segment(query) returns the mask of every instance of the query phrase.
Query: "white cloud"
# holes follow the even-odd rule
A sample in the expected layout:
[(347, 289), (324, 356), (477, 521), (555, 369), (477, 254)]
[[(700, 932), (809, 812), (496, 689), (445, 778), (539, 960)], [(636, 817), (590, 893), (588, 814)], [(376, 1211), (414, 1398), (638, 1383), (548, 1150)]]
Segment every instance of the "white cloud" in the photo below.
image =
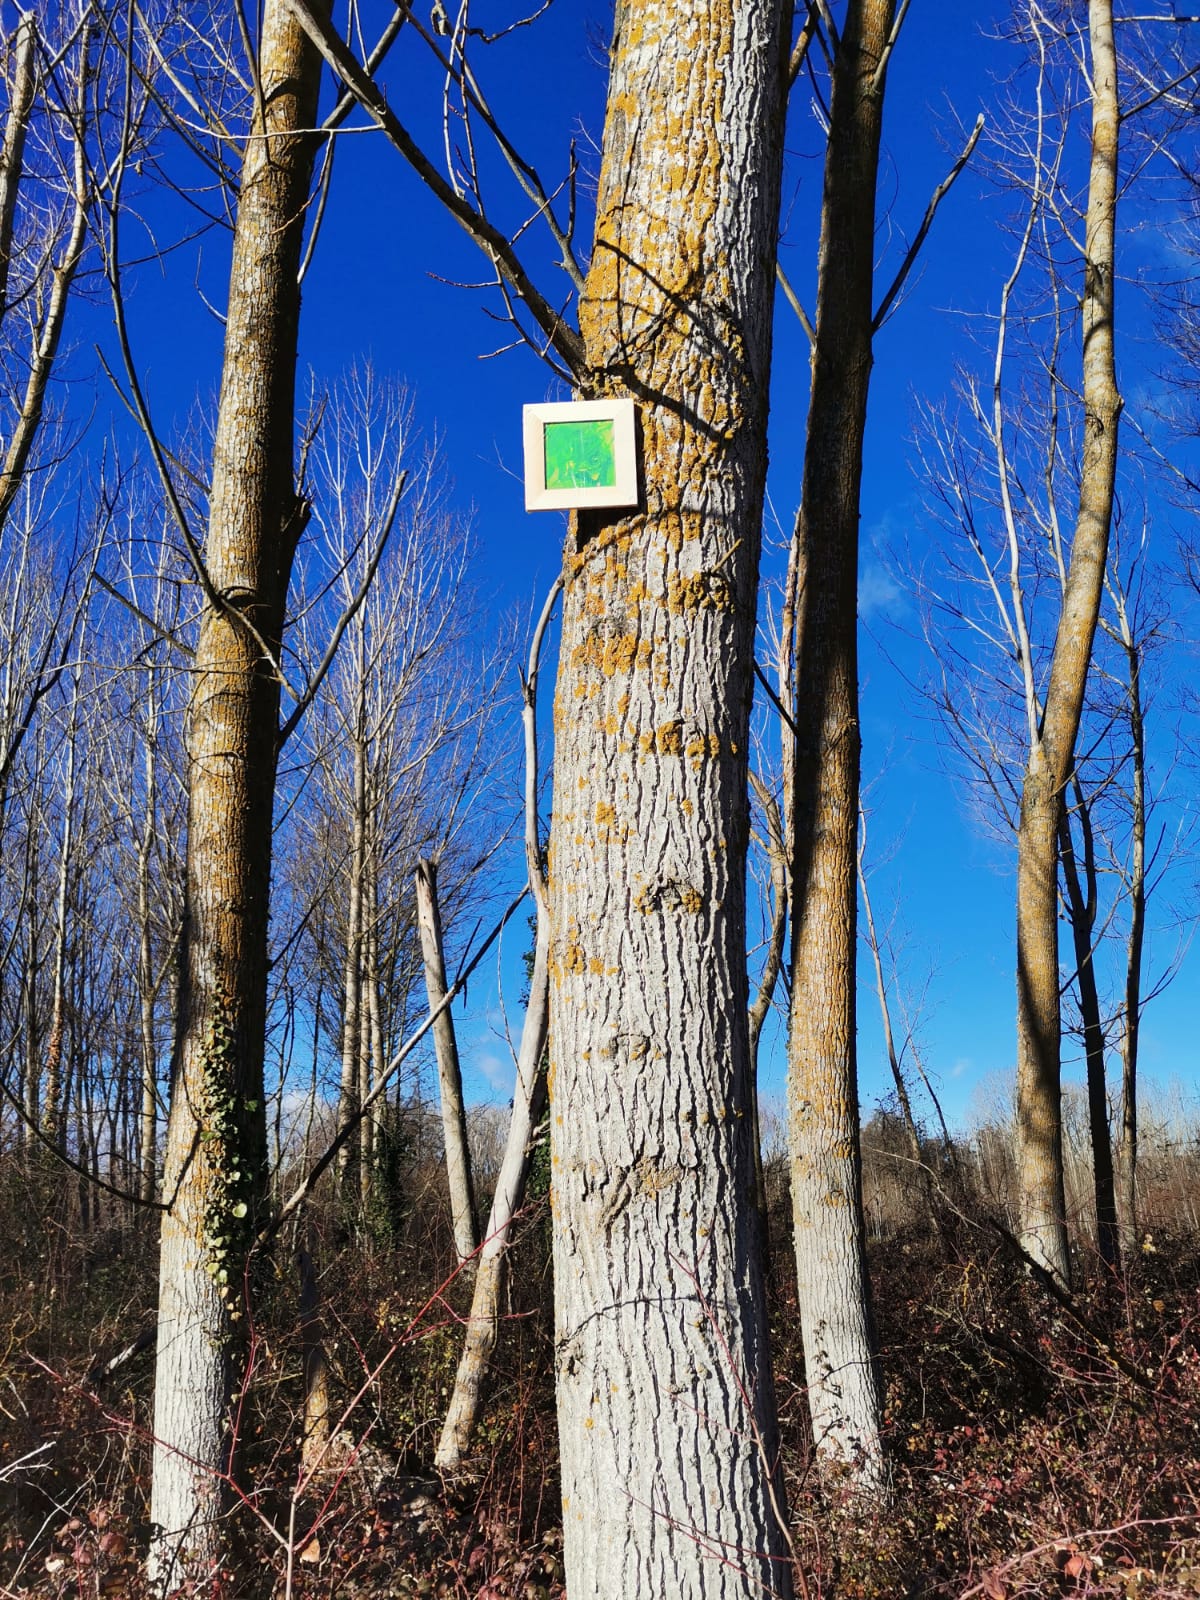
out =
[(502, 1057), (490, 1051), (483, 1051), (472, 1057), (471, 1065), (492, 1091), (507, 1098), (511, 1098), (514, 1092), (516, 1076), (515, 1065), (510, 1057)]
[(858, 614), (861, 619), (868, 620), (879, 614), (887, 614), (904, 607), (906, 600), (904, 592), (881, 562), (869, 561), (859, 574), (858, 599)]

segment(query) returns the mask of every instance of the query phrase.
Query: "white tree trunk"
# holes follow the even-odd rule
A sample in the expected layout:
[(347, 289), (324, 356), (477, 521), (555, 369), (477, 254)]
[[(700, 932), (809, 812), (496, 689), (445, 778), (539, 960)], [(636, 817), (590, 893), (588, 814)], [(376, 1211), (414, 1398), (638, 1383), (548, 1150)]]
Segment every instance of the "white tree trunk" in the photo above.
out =
[[(438, 1071), (446, 1166), (454, 1239), (460, 1265), (467, 1261), (479, 1246), (460, 1067), (451, 1008), (445, 1007), (437, 1014), (433, 1029)], [(417, 918), (430, 1009), (435, 1013), (447, 994), (441, 920), (437, 896), (437, 869), (435, 861), (424, 859), (418, 862), (415, 874)]]
[(514, 1219), (523, 1202), (530, 1161), (532, 1141), (540, 1112), (542, 1063), (547, 1038), (549, 926), (545, 914), (539, 915), (530, 993), (521, 1039), (511, 1122), (483, 1245), (479, 1253), (470, 1315), (454, 1388), (434, 1459), (438, 1470), (449, 1473), (459, 1468), (477, 1422), (483, 1386), (497, 1338), (508, 1244)]
[(617, 7), (594, 253), (580, 316), (594, 391), (633, 394), (640, 404), (645, 511), (631, 515), (579, 514), (566, 550), (550, 863), (551, 1107), (558, 1400), (567, 1588), (573, 1600), (666, 1595), (688, 1600), (791, 1593), (790, 1571), (775, 1493), (775, 1419), (754, 1190), (745, 947), (746, 780), (789, 6), (766, 0), (647, 0)]

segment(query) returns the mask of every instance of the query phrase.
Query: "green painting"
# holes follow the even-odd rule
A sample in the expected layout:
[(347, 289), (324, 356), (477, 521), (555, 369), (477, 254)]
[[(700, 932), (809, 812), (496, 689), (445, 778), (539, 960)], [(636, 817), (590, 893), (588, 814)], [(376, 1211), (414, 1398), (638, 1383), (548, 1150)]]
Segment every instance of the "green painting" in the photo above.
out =
[(601, 419), (544, 424), (545, 489), (615, 488), (617, 479), (613, 420)]

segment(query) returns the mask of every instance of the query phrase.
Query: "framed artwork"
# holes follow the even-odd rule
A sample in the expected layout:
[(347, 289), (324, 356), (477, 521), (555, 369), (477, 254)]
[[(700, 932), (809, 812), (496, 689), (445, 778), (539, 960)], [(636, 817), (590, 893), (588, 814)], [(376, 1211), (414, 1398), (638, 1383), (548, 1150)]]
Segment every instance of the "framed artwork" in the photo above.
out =
[(525, 405), (523, 415), (525, 482), (526, 511), (637, 506), (639, 497), (635, 407), (630, 399)]

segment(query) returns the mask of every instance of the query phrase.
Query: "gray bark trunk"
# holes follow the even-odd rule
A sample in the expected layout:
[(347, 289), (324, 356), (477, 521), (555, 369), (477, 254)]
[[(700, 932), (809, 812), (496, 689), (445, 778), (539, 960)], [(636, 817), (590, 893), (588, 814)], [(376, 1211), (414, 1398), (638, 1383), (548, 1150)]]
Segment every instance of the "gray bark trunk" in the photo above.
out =
[(894, 0), (851, 0), (835, 57), (826, 166), (810, 404), (800, 513), (798, 519), (800, 606), (796, 678), (793, 825), (791, 1000), (789, 1036), (789, 1132), (795, 1248), (809, 1406), (816, 1450), (868, 1492), (882, 1491), (887, 1478), (880, 1439), (881, 1397), (865, 1255), (856, 1053), (857, 853), (860, 742), (857, 673), (857, 571), (862, 460), (872, 348), (876, 191), (884, 92), (881, 63), (894, 21)]
[(523, 1202), (530, 1161), (532, 1142), (544, 1101), (545, 1079), (542, 1062), (547, 1039), (549, 927), (545, 914), (539, 916), (529, 1000), (523, 1026), (510, 1127), (482, 1248), (479, 1253), (470, 1315), (454, 1388), (434, 1459), (438, 1470), (453, 1473), (462, 1463), (478, 1417), (484, 1383), (496, 1343), (512, 1223)]
[[(387, 1065), (384, 1037), (379, 958), (379, 936), (380, 916), (376, 866), (378, 845), (372, 830), (367, 862), (366, 904), (369, 909), (369, 923), (364, 939), (363, 995), (366, 1014), (365, 1034), (369, 1042), (370, 1062), (366, 1078), (366, 1094), (370, 1097)], [(373, 1102), (363, 1120), (364, 1132), (363, 1157), (366, 1162), (372, 1188), (381, 1181), (378, 1166), (380, 1123), (378, 1107)]]
[(753, 1134), (756, 1197), (765, 1259), (769, 1260), (771, 1251), (769, 1208), (762, 1155), (762, 1136), (758, 1087), (759, 1046), (782, 966), (786, 938), (788, 903), (788, 853), (779, 803), (755, 773), (751, 772), (750, 781), (763, 810), (767, 833), (763, 842), (768, 858), (772, 894), (771, 923), (767, 952), (758, 992), (750, 1006), (748, 1016), (750, 1071), (754, 1097)]
[(217, 603), (206, 602), (202, 613), (187, 726), (189, 812), (181, 1001), (165, 1160), (152, 1477), (150, 1578), (159, 1593), (191, 1581), (207, 1585), (227, 1552), (223, 1481), (231, 1456), (228, 1405), (240, 1374), (238, 1324), (243, 1323), (249, 1249), (262, 1190), (265, 1143), (263, 1075), (272, 818), (280, 684), (260, 641), (278, 653), (292, 561), (304, 517), (293, 478), (294, 385), (299, 314), (298, 268), (314, 146), (302, 131), (314, 127), (321, 61), (280, 0), (267, 0), (259, 56), (261, 95), (243, 154), (205, 557)]
[(573, 1600), (666, 1595), (692, 1600), (791, 1594), (776, 1470), (774, 1404), (754, 1192), (745, 945), (746, 783), (789, 5), (773, 0), (715, 0), (703, 7), (647, 0), (617, 8), (593, 259), (581, 308), (581, 331), (594, 389), (640, 400), (645, 511), (578, 514), (566, 547), (550, 860), (551, 1112), (558, 1402), (567, 1588)]
[(46, 1052), (45, 1091), (42, 1109), (42, 1132), (57, 1150), (65, 1148), (65, 1132), (63, 1090), (63, 1064), (66, 1021), (66, 975), (68, 900), (73, 849), (77, 721), (79, 686), (77, 675), (73, 682), (70, 730), (67, 743), (63, 803), (63, 819), (55, 913), (54, 953), (50, 1021)]
[[(23, 1061), (23, 1094), (26, 1125), (21, 1131), (22, 1141), (29, 1150), (37, 1148), (33, 1130), (38, 1127), (40, 1114), (40, 1033), (37, 990), (40, 967), (39, 932), (39, 868), (38, 823), (36, 811), (31, 807), (26, 844), (25, 882), (28, 887), (28, 929), (23, 972), (23, 1006), (25, 1030)], [(41, 740), (39, 734), (37, 770), (41, 770)]]

